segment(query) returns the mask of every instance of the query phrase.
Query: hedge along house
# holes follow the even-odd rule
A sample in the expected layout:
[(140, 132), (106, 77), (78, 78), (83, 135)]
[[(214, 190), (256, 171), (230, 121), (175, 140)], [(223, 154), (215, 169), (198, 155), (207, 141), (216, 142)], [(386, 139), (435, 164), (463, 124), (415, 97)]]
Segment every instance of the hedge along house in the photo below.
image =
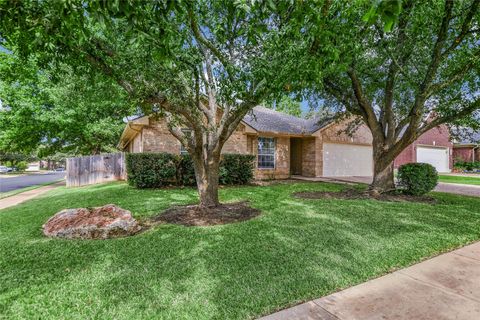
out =
[[(257, 156), (255, 175), (255, 179), (283, 179), (296, 175), (311, 177), (373, 176), (373, 160), (372, 137), (370, 130), (364, 124), (357, 127), (353, 133), (346, 133), (350, 120), (336, 121), (332, 118), (324, 119), (303, 119), (278, 112), (258, 105), (243, 120), (222, 148), (222, 153), (232, 153), (253, 154)], [(170, 133), (164, 120), (146, 116), (128, 121), (120, 139), (119, 148), (127, 152), (165, 152), (179, 154), (185, 151), (178, 140)], [(447, 126), (441, 126), (425, 133), (398, 156), (394, 163), (395, 167), (408, 162), (424, 162), (432, 164), (440, 172), (449, 172), (452, 166), (452, 145)]]
[[(344, 132), (348, 125), (346, 120), (338, 122), (331, 119), (304, 119), (284, 114), (258, 105), (245, 117), (236, 130), (227, 141), (222, 149), (222, 153), (232, 153), (253, 154), (257, 156), (255, 175), (255, 179), (284, 179), (294, 175), (300, 175), (310, 177), (357, 176), (371, 176), (373, 172), (373, 162), (371, 142), (372, 138), (369, 129), (364, 125), (360, 126), (354, 133), (349, 135)], [(165, 152), (177, 154), (185, 152), (179, 141), (170, 133), (164, 120), (148, 116), (129, 120), (122, 134), (118, 145), (121, 150), (128, 152)]]

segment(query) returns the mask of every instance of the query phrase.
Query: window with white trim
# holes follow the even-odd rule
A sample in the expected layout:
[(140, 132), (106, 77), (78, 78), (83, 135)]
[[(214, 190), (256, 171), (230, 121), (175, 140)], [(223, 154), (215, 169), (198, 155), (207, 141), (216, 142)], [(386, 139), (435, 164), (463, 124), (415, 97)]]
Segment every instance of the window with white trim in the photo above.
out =
[(275, 138), (259, 137), (258, 140), (258, 169), (275, 169)]
[[(185, 155), (183, 154), (188, 154), (188, 151), (187, 150), (181, 142), (180, 147), (180, 154)], [(186, 136), (190, 135), (191, 137), (192, 133), (192, 130), (188, 129), (182, 129), (182, 131)]]

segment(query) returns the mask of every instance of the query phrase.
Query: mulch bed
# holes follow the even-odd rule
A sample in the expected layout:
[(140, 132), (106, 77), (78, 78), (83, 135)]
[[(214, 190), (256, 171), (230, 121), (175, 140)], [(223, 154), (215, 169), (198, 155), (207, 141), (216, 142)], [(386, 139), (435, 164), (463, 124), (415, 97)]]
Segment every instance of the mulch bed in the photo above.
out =
[(297, 192), (293, 194), (294, 197), (304, 199), (333, 199), (356, 200), (373, 199), (373, 200), (393, 202), (416, 202), (432, 204), (436, 203), (436, 199), (428, 196), (414, 196), (405, 194), (398, 192), (394, 192), (381, 194), (375, 197), (369, 194), (368, 192), (360, 190), (349, 188), (343, 190), (339, 192), (323, 191), (313, 191)]
[(261, 211), (257, 209), (250, 207), (247, 202), (239, 202), (233, 203), (222, 204), (217, 207), (209, 208), (204, 208), (197, 205), (177, 206), (168, 209), (159, 215), (152, 218), (149, 222), (149, 224), (156, 224), (164, 222), (173, 224), (177, 224), (187, 226), (208, 226), (226, 224), (248, 220), (260, 215)]

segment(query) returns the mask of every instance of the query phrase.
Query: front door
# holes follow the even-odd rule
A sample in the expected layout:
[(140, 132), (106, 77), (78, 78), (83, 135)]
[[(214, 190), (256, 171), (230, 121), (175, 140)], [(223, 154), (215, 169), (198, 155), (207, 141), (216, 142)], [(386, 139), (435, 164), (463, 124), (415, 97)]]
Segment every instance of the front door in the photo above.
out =
[(296, 138), (291, 138), (290, 141), (290, 173), (293, 175), (301, 175), (302, 173), (302, 139)]

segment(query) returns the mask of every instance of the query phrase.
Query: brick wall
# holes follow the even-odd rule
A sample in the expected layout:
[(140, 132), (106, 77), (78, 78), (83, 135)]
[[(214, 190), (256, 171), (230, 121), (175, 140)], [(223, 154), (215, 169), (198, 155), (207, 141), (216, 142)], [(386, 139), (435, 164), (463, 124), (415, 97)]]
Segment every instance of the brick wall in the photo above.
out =
[[(150, 125), (144, 127), (141, 133), (136, 136), (134, 140), (138, 142), (132, 150), (131, 143), (128, 149), (131, 152), (142, 152), (138, 145), (142, 141), (143, 152), (166, 152), (176, 154), (180, 154), (180, 142), (169, 132), (165, 120), (159, 120), (151, 120)], [(271, 170), (269, 169), (256, 169), (255, 176), (256, 179), (284, 179), (290, 176), (289, 170), (290, 166), (289, 137), (276, 137), (276, 168)], [(239, 127), (226, 142), (222, 150), (223, 153), (238, 153), (242, 154), (249, 153), (257, 154), (257, 137), (245, 134), (246, 127), (242, 124)]]
[(432, 129), (428, 131), (422, 135), (416, 140), (416, 144), (422, 144), (440, 146), (450, 147), (454, 146), (450, 140), (450, 136), (448, 128), (445, 124), (440, 126)]
[(449, 168), (452, 169), (453, 165), (453, 144), (450, 140), (450, 136), (448, 128), (446, 125), (443, 125), (432, 129), (428, 131), (422, 135), (413, 143), (400, 153), (398, 157), (394, 160), (394, 167), (397, 168), (401, 165), (407, 163), (416, 162), (416, 153), (418, 145), (434, 146), (441, 147), (448, 147), (450, 151), (449, 158)]
[(242, 154), (249, 153), (248, 150), (248, 138), (246, 134), (245, 133), (245, 126), (242, 124), (240, 124), (236, 131), (233, 133), (225, 143), (222, 150), (223, 153), (235, 153)]
[[(473, 161), (473, 147), (455, 147), (453, 150), (453, 157), (454, 161), (459, 160), (469, 162)], [(479, 160), (476, 154), (475, 161), (480, 161), (480, 158)]]
[[(142, 137), (143, 143), (143, 152), (166, 152), (176, 154), (180, 154), (180, 143), (169, 131), (166, 122), (160, 119), (161, 120), (151, 120), (150, 125), (144, 127), (141, 133), (137, 135), (135, 139)], [(238, 128), (227, 141), (224, 146), (222, 152), (227, 153), (247, 153), (247, 137), (244, 133), (245, 129), (245, 125), (240, 125)], [(139, 148), (134, 148), (134, 152), (141, 152)]]
[(316, 152), (315, 148), (316, 144), (316, 139), (314, 138), (305, 138), (304, 140), (303, 138), (302, 149), (302, 175), (305, 176), (311, 176), (311, 177), (315, 176), (316, 156)]
[(411, 144), (400, 153), (394, 161), (394, 167), (397, 168), (402, 165), (408, 163), (415, 162), (416, 160), (416, 151), (415, 144)]
[(150, 125), (144, 127), (142, 131), (143, 141), (143, 152), (164, 152), (176, 154), (180, 154), (180, 148), (181, 144), (169, 131), (166, 122), (163, 120), (150, 120)]

